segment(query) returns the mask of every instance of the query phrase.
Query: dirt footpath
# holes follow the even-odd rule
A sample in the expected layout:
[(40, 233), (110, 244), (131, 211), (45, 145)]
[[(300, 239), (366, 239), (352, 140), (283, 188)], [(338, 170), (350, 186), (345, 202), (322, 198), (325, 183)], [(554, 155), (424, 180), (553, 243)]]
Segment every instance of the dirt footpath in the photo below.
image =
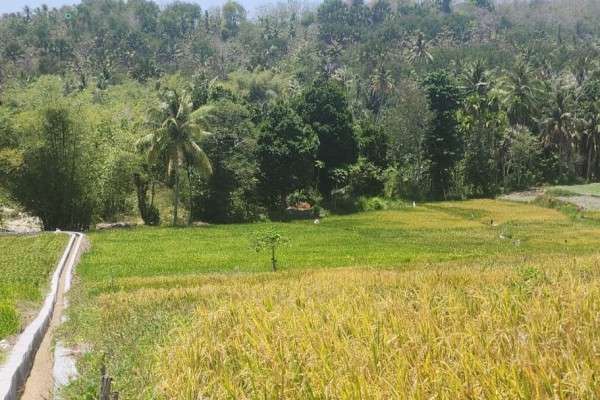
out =
[(577, 195), (579, 196), (557, 197), (558, 200), (569, 203), (573, 204), (585, 210), (590, 211), (600, 211), (600, 198), (598, 197), (586, 195)]
[(533, 189), (528, 191), (516, 192), (500, 196), (499, 199), (512, 201), (529, 203), (534, 201), (538, 197), (543, 195), (544, 191), (541, 189)]
[(67, 301), (66, 296), (70, 287), (73, 270), (78, 263), (82, 255), (90, 246), (89, 242), (85, 236), (80, 239), (78, 250), (72, 253), (67, 261), (67, 265), (63, 270), (59, 282), (59, 286), (53, 313), (48, 329), (36, 354), (32, 369), (26, 383), (20, 398), (22, 400), (46, 400), (54, 398), (55, 384), (53, 374), (55, 370), (54, 349), (54, 334), (62, 322), (63, 318), (63, 313), (67, 306)]
[(64, 289), (67, 272), (65, 267), (60, 279), (59, 289), (53, 315), (47, 332), (43, 339), (34, 361), (33, 367), (24, 389), (21, 400), (44, 400), (53, 398), (54, 385), (52, 373), (54, 365), (52, 342), (55, 331), (60, 324), (64, 308)]
[[(556, 199), (566, 203), (572, 204), (586, 211), (600, 211), (600, 197), (588, 195), (576, 195), (574, 196), (557, 196)], [(543, 189), (539, 188), (521, 192), (516, 192), (505, 195), (499, 197), (499, 199), (513, 201), (529, 203), (533, 202), (537, 197), (541, 196), (545, 193)]]

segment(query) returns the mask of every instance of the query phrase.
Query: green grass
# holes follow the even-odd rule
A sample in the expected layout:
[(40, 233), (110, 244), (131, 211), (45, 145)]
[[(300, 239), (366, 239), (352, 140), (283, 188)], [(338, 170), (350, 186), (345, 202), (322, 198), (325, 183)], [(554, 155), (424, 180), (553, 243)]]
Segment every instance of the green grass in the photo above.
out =
[[(292, 242), (279, 252), (280, 273), (269, 273), (269, 255), (255, 253), (249, 245), (254, 232), (266, 226), (259, 224), (215, 226), (204, 228), (149, 228), (91, 233), (92, 250), (86, 254), (77, 270), (81, 279), (74, 289), (69, 321), (63, 328), (63, 337), (72, 343), (85, 343), (93, 349), (79, 361), (81, 377), (66, 390), (67, 398), (94, 398), (101, 363), (106, 363), (123, 398), (308, 398), (311, 392), (315, 398), (357, 398), (359, 392), (379, 399), (395, 397), (386, 387), (415, 388), (415, 393), (403, 392), (406, 398), (427, 398), (445, 392), (450, 398), (483, 397), (494, 398), (494, 389), (508, 398), (519, 395), (531, 398), (553, 397), (553, 388), (573, 385), (579, 380), (578, 396), (597, 389), (587, 377), (600, 373), (600, 364), (577, 358), (600, 345), (598, 320), (586, 320), (599, 308), (594, 296), (600, 288), (598, 253), (600, 222), (576, 219), (557, 210), (531, 205), (488, 200), (462, 202), (452, 202), (326, 218), (318, 226), (310, 221), (271, 224)], [(510, 342), (518, 342), (525, 333), (542, 339), (521, 344), (527, 352), (512, 369)], [(544, 319), (543, 309), (555, 298), (565, 297), (576, 314), (551, 313)], [(470, 391), (461, 386), (461, 375), (471, 384), (487, 379), (492, 391)], [(369, 343), (377, 318), (387, 322), (382, 327), (383, 342)], [(486, 344), (505, 336), (508, 348), (496, 352)], [(437, 347), (428, 362), (409, 352)], [(558, 325), (580, 324), (582, 331), (577, 334), (554, 329)], [(521, 367), (540, 364), (540, 373), (518, 375)], [(292, 365), (306, 365), (306, 376), (289, 370)], [(361, 367), (362, 360), (374, 351), (377, 361)], [(557, 340), (556, 351), (544, 352), (547, 340)], [(394, 337), (408, 338), (409, 342), (394, 342)], [(586, 370), (568, 367), (580, 363)], [(336, 371), (348, 373), (336, 380)], [(387, 311), (380, 314), (378, 303)]]
[(551, 194), (559, 196), (580, 195), (585, 195), (600, 196), (600, 183), (594, 183), (590, 184), (577, 185), (559, 186), (555, 186), (544, 189)]
[[(588, 228), (584, 226), (576, 226), (559, 212), (538, 207), (488, 201), (479, 201), (457, 204), (445, 203), (396, 211), (383, 211), (325, 218), (318, 226), (311, 221), (273, 224), (282, 234), (290, 239), (290, 245), (280, 249), (281, 266), (290, 269), (342, 267), (401, 267), (410, 263), (430, 263), (457, 260), (476, 260), (509, 252), (513, 254), (526, 254), (533, 251), (560, 252), (567, 250), (590, 251), (587, 240), (572, 241), (567, 247), (564, 242), (580, 235), (576, 232)], [(91, 282), (128, 277), (221, 272), (253, 272), (269, 270), (268, 256), (255, 253), (249, 244), (254, 232), (263, 228), (263, 224), (243, 224), (239, 225), (219, 225), (201, 228), (141, 228), (123, 231), (103, 231), (89, 235), (94, 245), (94, 251), (87, 255), (80, 271), (85, 280)], [(500, 238), (503, 228), (509, 224), (515, 238), (520, 240), (519, 246)], [(487, 210), (476, 207), (469, 209), (469, 205), (483, 205)]]
[(50, 277), (63, 251), (68, 239), (65, 235), (49, 234), (43, 234), (32, 236), (0, 236), (0, 274), (2, 278), (0, 282), (0, 340), (21, 330), (23, 319), (20, 311), (31, 311), (40, 304), (47, 289), (50, 281)]

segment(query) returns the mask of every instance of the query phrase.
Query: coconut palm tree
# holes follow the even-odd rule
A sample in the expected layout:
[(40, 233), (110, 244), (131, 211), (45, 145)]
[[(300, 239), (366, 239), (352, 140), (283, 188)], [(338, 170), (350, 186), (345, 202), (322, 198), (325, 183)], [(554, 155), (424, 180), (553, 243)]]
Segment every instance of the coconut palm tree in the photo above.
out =
[(433, 57), (429, 50), (431, 45), (431, 41), (427, 41), (424, 36), (422, 32), (418, 32), (413, 42), (409, 44), (409, 49), (408, 61), (412, 64), (425, 64), (429, 63), (433, 61)]
[(490, 73), (486, 68), (484, 61), (478, 58), (476, 61), (466, 66), (461, 76), (462, 86), (467, 94), (472, 94), (485, 95), (488, 91), (491, 85)]
[(378, 114), (380, 109), (388, 95), (394, 90), (394, 81), (389, 70), (387, 70), (384, 66), (382, 62), (369, 77), (369, 93), (371, 100), (372, 107), (375, 113)]
[(572, 96), (568, 89), (559, 82), (554, 82), (551, 87), (551, 101), (540, 123), (543, 143), (547, 146), (555, 146), (559, 151), (562, 163), (571, 171), (572, 161), (573, 149), (576, 139), (575, 118), (570, 108), (571, 106)]
[(582, 150), (586, 157), (586, 177), (587, 181), (591, 181), (591, 180), (597, 172), (597, 168), (599, 160), (600, 148), (600, 101), (597, 101), (590, 104), (587, 108), (586, 115), (579, 120), (580, 124), (582, 137), (581, 140)]
[(538, 98), (540, 91), (540, 82), (533, 76), (530, 65), (520, 60), (512, 71), (508, 71), (506, 75), (501, 78), (499, 83), (499, 97), (512, 126), (523, 125), (531, 128), (535, 125), (535, 120), (534, 116), (538, 106)]
[(570, 67), (572, 74), (576, 81), (578, 86), (582, 86), (588, 77), (591, 69), (592, 69), (592, 63), (593, 57), (586, 55), (579, 55), (575, 60)]
[[(205, 124), (200, 110), (194, 112), (191, 96), (187, 93), (180, 94), (174, 90), (168, 90), (163, 93), (159, 107), (151, 112), (151, 122), (152, 132), (140, 140), (139, 145), (148, 152), (148, 157), (151, 162), (165, 162), (167, 170), (167, 176), (174, 178), (173, 221), (173, 225), (177, 224), (180, 189), (180, 172), (182, 168), (188, 171), (188, 179), (191, 179), (191, 170), (195, 169), (205, 176), (212, 174), (211, 164), (207, 156), (197, 142), (200, 137), (209, 133), (204, 130)], [(191, 224), (191, 181), (190, 186), (190, 216), (187, 224)]]

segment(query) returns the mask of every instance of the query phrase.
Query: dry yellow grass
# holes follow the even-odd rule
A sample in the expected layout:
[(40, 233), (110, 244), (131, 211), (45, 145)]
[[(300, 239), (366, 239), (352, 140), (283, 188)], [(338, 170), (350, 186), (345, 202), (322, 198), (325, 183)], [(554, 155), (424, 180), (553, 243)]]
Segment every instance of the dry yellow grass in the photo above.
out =
[(265, 276), (233, 277), (225, 284), (208, 280), (194, 289), (178, 289), (183, 292), (196, 291), (201, 301), (191, 319), (171, 333), (172, 339), (157, 353), (155, 375), (159, 397), (173, 399), (315, 399), (454, 399), (465, 398), (510, 399), (518, 398), (595, 399), (600, 395), (600, 259), (594, 257), (577, 261), (560, 259), (542, 269), (534, 267), (506, 268), (456, 268), (450, 271), (403, 271), (343, 270), (286, 274), (286, 279)]

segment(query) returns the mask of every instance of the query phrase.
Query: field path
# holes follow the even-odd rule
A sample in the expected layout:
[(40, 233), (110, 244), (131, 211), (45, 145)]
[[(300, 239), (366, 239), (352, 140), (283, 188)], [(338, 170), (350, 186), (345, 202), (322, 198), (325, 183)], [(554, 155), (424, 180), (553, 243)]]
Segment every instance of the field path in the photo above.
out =
[(45, 335), (35, 357), (32, 369), (20, 400), (41, 400), (53, 398), (54, 384), (52, 372), (54, 360), (53, 361), (52, 342), (53, 336), (56, 329), (60, 324), (65, 304), (64, 302), (65, 296), (65, 283), (68, 271), (64, 270), (61, 276), (59, 287), (58, 294), (54, 308), (53, 315)]
[(81, 244), (73, 248), (74, 249), (69, 256), (66, 267), (61, 274), (58, 293), (52, 317), (47, 331), (35, 357), (31, 372), (22, 393), (21, 400), (44, 400), (53, 398), (54, 388), (53, 370), (54, 366), (53, 349), (53, 341), (54, 333), (62, 321), (63, 312), (66, 307), (65, 298), (66, 294), (70, 288), (73, 269), (78, 262), (81, 255)]
[(577, 196), (561, 196), (557, 198), (561, 201), (573, 204), (585, 210), (592, 211), (600, 211), (600, 198), (596, 196), (586, 195), (579, 195)]
[[(556, 196), (555, 198), (563, 202), (572, 204), (584, 210), (591, 211), (600, 211), (600, 197), (592, 195), (582, 194), (581, 195), (565, 196)], [(499, 197), (500, 200), (506, 200), (526, 203), (530, 203), (536, 200), (537, 197), (542, 196), (545, 192), (544, 190), (539, 188), (520, 192), (515, 192), (505, 195)]]
[(500, 196), (499, 197), (500, 200), (505, 200), (525, 203), (529, 203), (535, 201), (537, 197), (542, 196), (545, 192), (541, 189), (533, 189), (531, 190), (518, 192), (514, 192)]

